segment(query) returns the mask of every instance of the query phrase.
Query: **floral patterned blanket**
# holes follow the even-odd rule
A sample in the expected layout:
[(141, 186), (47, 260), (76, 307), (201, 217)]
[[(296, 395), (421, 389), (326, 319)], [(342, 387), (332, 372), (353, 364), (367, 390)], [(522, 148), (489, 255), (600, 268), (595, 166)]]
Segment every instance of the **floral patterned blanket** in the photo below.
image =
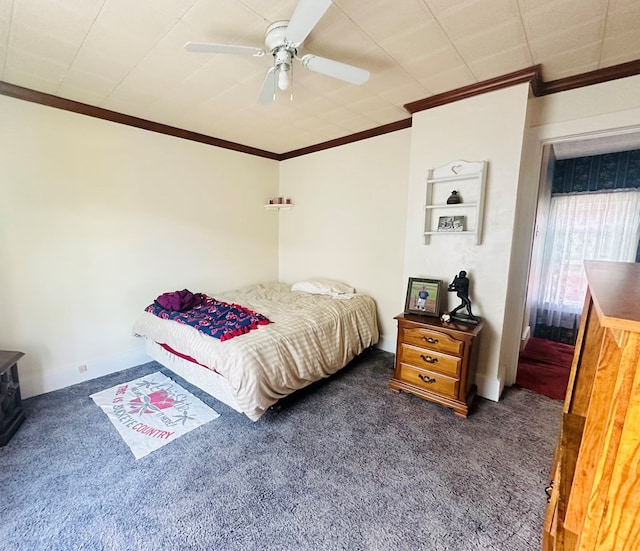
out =
[(157, 300), (144, 310), (161, 318), (192, 326), (202, 333), (218, 339), (224, 341), (258, 328), (259, 325), (265, 325), (271, 323), (266, 317), (239, 305), (227, 303), (205, 295), (201, 295), (205, 299), (191, 309), (184, 311), (177, 311), (164, 308)]

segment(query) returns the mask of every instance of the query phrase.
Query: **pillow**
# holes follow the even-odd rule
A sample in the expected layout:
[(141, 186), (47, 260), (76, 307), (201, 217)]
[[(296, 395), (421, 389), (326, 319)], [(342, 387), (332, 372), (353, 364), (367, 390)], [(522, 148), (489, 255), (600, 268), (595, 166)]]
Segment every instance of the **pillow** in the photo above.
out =
[(293, 291), (299, 291), (314, 294), (329, 295), (334, 296), (338, 295), (351, 294), (355, 293), (355, 289), (341, 282), (329, 279), (310, 279), (294, 283), (291, 289)]

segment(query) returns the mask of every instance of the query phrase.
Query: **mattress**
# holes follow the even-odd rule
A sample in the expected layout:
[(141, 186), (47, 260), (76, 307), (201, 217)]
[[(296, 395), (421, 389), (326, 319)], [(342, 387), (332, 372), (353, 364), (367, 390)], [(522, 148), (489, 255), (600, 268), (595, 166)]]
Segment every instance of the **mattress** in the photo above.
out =
[(215, 295), (216, 299), (241, 305), (267, 317), (272, 323), (226, 341), (220, 341), (201, 333), (192, 327), (158, 317), (143, 311), (133, 327), (134, 334), (168, 346), (206, 366), (224, 378), (240, 410), (253, 420), (257, 420), (267, 409), (281, 398), (318, 380), (332, 375), (368, 347), (376, 344), (379, 338), (375, 303), (371, 297), (360, 295), (329, 296), (293, 291), (288, 284), (274, 282), (255, 285)]

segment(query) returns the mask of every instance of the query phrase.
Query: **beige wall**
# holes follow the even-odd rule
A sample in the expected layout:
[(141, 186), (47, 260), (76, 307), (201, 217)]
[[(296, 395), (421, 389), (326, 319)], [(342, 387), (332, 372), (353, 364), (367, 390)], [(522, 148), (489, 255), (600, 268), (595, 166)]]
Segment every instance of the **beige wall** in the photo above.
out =
[[(527, 177), (534, 166), (539, 166), (540, 162), (533, 154), (529, 135), (526, 131), (530, 124), (533, 114), (532, 104), (528, 100), (524, 136), (518, 182), (511, 247), (511, 258), (508, 276), (503, 328), (501, 336), (501, 349), (498, 370), (498, 377), (501, 386), (515, 384), (518, 360), (523, 333), (523, 321), (526, 316), (525, 312), (530, 260), (537, 201), (537, 187), (527, 185)], [(529, 100), (533, 96), (529, 90)]]
[(403, 291), (407, 283), (403, 278), (403, 258), (409, 161), (410, 133), (408, 129), (288, 160), (280, 163), (280, 194), (292, 198), (296, 206), (291, 210), (273, 214), (280, 217), (280, 280), (291, 282), (308, 277), (327, 277), (341, 280), (355, 287), (357, 291), (371, 295), (376, 300), (382, 337), (379, 347), (395, 353), (396, 326), (393, 317), (402, 311), (404, 306)]
[[(495, 400), (499, 398), (504, 383), (499, 368), (504, 343), (502, 337), (507, 309), (507, 292), (521, 156), (527, 111), (528, 84), (516, 86), (417, 113), (413, 118), (407, 217), (407, 230), (404, 263), (405, 277), (430, 277), (448, 284), (460, 270), (467, 270), (471, 283), (471, 297), (474, 313), (484, 319), (485, 325), (481, 336), (476, 381), (480, 395)], [(457, 159), (469, 161), (487, 160), (488, 164), (482, 245), (475, 245), (472, 236), (460, 235), (432, 236), (430, 245), (424, 245), (424, 210), (427, 172), (431, 168), (439, 167)], [(453, 309), (460, 301), (450, 293), (445, 295), (441, 310)]]
[[(264, 209), (263, 203), (278, 190), (278, 162), (162, 135), (0, 96), (0, 344), (0, 348), (21, 350), (27, 354), (20, 363), (21, 384), (25, 397), (148, 361), (130, 330), (135, 316), (161, 292), (187, 288), (211, 293), (245, 284), (278, 278), (278, 217)], [(88, 366), (87, 374), (79, 374), (80, 363)]]
[[(503, 386), (514, 380), (528, 264), (543, 146), (555, 142), (640, 129), (640, 77), (632, 77), (527, 101), (528, 86), (521, 85), (415, 114), (413, 128), (278, 163), (272, 161), (139, 130), (0, 96), (0, 342), (0, 347), (26, 351), (20, 366), (23, 391), (27, 397), (148, 360), (128, 330), (138, 311), (160, 292), (184, 287), (213, 292), (261, 280), (278, 279), (290, 281), (314, 275), (340, 279), (373, 296), (378, 305), (384, 350), (395, 350), (395, 316), (403, 307), (408, 276), (431, 276), (448, 282), (460, 268), (470, 271), (474, 310), (486, 320), (477, 381), (482, 395), (496, 400)], [(427, 170), (457, 159), (489, 161), (483, 245), (474, 246), (465, 236), (434, 238), (429, 246), (422, 244), (424, 185)], [(279, 194), (293, 197), (295, 208), (280, 213), (263, 209), (265, 199)], [(88, 364), (87, 375), (78, 374), (79, 364)], [(450, 308), (458, 301), (448, 295)]]
[(537, 98), (532, 100), (533, 106), (531, 128), (538, 128), (539, 136), (556, 140), (574, 136), (615, 129), (619, 131), (637, 125), (638, 117), (637, 111), (640, 107), (640, 75), (638, 75)]

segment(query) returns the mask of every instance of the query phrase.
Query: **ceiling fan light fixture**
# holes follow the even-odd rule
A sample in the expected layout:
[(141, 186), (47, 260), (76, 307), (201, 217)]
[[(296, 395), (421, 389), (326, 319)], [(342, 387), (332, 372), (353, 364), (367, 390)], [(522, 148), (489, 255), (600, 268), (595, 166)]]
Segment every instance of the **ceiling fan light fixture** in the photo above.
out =
[(277, 73), (277, 80), (278, 88), (283, 91), (287, 90), (290, 85), (290, 81), (288, 72), (290, 71), (292, 59), (292, 53), (285, 47), (281, 47), (273, 52), (274, 57), (275, 69)]
[(283, 91), (287, 90), (289, 87), (289, 77), (286, 69), (283, 65), (278, 72), (278, 88)]

